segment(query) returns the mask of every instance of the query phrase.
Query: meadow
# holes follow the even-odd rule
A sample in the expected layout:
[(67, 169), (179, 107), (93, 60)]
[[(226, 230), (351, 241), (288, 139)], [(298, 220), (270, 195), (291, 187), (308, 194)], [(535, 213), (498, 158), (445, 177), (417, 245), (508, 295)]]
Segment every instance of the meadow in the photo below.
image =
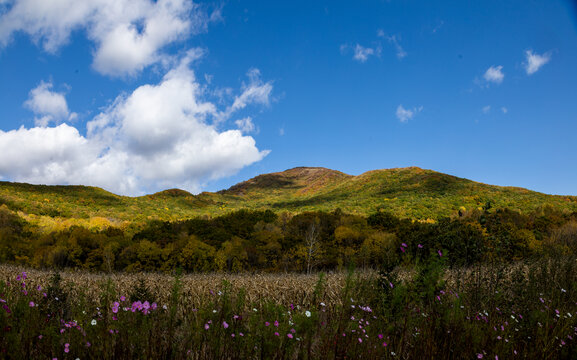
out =
[(574, 256), (558, 254), (511, 263), (486, 263), (464, 268), (448, 268), (441, 249), (431, 260), (406, 268), (399, 266), (378, 271), (319, 274), (225, 274), (156, 274), (97, 274), (78, 271), (51, 272), (6, 265), (0, 267), (0, 332), (0, 357), (15, 359), (282, 359), (507, 359), (511, 358), (540, 359), (575, 358), (577, 331), (577, 268)]
[[(93, 201), (74, 192), (94, 193), (95, 188), (43, 187), (4, 184), (6, 189), (23, 190), (0, 198), (0, 358), (15, 359), (496, 359), (555, 359), (576, 358), (577, 314), (577, 218), (572, 199), (548, 198), (554, 202), (542, 202), (517, 189), (503, 189), (528, 202), (526, 211), (510, 198), (511, 209), (480, 194), (471, 206), (451, 201), (449, 218), (437, 207), (421, 202), (432, 190), (460, 191), (473, 184), (413, 169), (387, 172), (410, 178), (396, 181), (400, 192), (386, 193), (388, 198), (400, 200), (407, 190), (416, 197), (409, 203), (394, 202), (405, 210), (426, 208), (439, 216), (399, 214), (384, 201), (371, 212), (359, 215), (337, 208), (327, 211), (273, 211), (269, 209), (218, 209), (223, 214), (191, 217), (170, 210), (185, 194), (171, 190), (153, 198), (121, 199), (102, 194)], [(267, 198), (264, 185), (289, 198), (292, 192), (323, 188), (324, 184), (317, 171), (297, 169), (287, 175), (263, 176), (215, 196)], [(366, 176), (349, 183), (346, 176), (321, 193), (343, 186), (352, 191), (385, 195)], [(174, 218), (156, 217), (140, 202), (157, 199)], [(126, 224), (134, 209), (142, 218)], [(292, 179), (295, 171), (311, 177)], [(130, 211), (119, 217), (115, 210)]]

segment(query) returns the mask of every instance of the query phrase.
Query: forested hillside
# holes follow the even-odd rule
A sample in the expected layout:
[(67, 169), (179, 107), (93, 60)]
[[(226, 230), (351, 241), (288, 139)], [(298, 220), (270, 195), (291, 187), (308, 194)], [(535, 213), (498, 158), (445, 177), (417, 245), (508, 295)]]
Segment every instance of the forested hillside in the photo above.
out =
[(119, 196), (98, 188), (82, 186), (53, 186), (0, 182), (0, 203), (28, 221), (45, 226), (71, 225), (75, 224), (90, 227), (139, 225), (151, 220), (179, 220), (203, 215), (216, 216), (240, 209), (271, 210), (277, 212), (332, 211), (339, 208), (345, 213), (368, 215), (378, 208), (394, 213), (397, 217), (423, 220), (428, 219), (434, 220), (481, 208), (489, 201), (494, 208), (508, 208), (525, 214), (546, 206), (562, 211), (577, 211), (577, 197), (548, 195), (519, 188), (492, 186), (432, 171), (414, 168), (377, 170), (354, 176), (323, 168), (295, 168), (283, 172), (261, 175), (217, 193), (204, 193), (193, 195), (183, 190), (173, 189), (140, 197), (129, 197)]
[(569, 196), (552, 196), (517, 188), (491, 186), (419, 168), (377, 170), (354, 176), (322, 168), (295, 168), (284, 172), (262, 175), (219, 192), (194, 195), (182, 190), (174, 189), (136, 198), (118, 196), (97, 188), (81, 186), (46, 186), (4, 182), (0, 184), (0, 261), (43, 267), (71, 267), (105, 271), (169, 270), (178, 267), (191, 271), (247, 271), (305, 271), (342, 268), (352, 264), (363, 267), (376, 267), (383, 264), (397, 264), (403, 252), (405, 261), (422, 260), (441, 250), (450, 264), (470, 264), (488, 259), (511, 259), (527, 257), (549, 250), (572, 251), (577, 241), (577, 198)]

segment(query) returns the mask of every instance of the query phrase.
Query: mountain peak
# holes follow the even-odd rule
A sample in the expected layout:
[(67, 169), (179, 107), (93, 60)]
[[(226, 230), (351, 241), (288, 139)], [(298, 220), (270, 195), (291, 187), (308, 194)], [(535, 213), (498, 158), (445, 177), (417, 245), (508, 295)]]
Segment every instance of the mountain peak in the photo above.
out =
[(286, 191), (295, 192), (296, 195), (310, 194), (315, 192), (319, 189), (332, 184), (339, 183), (346, 179), (351, 178), (352, 176), (338, 171), (329, 169), (322, 167), (296, 167), (284, 171), (260, 175), (248, 180), (235, 185), (228, 189), (219, 192), (223, 194), (242, 195), (263, 191), (269, 191), (282, 192)]

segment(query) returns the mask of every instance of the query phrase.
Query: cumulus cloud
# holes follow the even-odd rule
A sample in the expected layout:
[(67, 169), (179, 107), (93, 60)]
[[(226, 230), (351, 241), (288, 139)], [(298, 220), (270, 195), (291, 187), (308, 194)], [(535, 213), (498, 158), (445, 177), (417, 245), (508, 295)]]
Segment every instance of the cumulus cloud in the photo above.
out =
[(504, 66), (491, 66), (491, 67), (487, 69), (483, 76), (485, 80), (485, 81), (494, 83), (498, 84), (502, 83), (503, 80), (505, 75), (504, 74), (502, 70)]
[(33, 111), (36, 116), (35, 120), (36, 126), (47, 126), (50, 122), (54, 122), (58, 123), (65, 120), (72, 120), (77, 117), (77, 113), (70, 113), (65, 96), (65, 94), (52, 91), (53, 85), (51, 82), (41, 82), (38, 86), (30, 91), (28, 100), (23, 104), (28, 108)]
[(396, 114), (397, 118), (402, 122), (406, 122), (411, 119), (424, 108), (421, 106), (417, 108), (417, 107), (410, 109), (405, 109), (401, 104), (397, 107)]
[(484, 114), (488, 114), (491, 110), (491, 106), (490, 105), (486, 105), (488, 106), (484, 106), (482, 109), (482, 111)]
[[(83, 137), (77, 129), (66, 124), (55, 127), (39, 127), (6, 132), (0, 131), (0, 176), (18, 181), (54, 184), (86, 184), (100, 186), (116, 193), (134, 195), (161, 190), (168, 187), (178, 187), (195, 192), (199, 191), (203, 182), (232, 174), (245, 166), (261, 160), (269, 152), (258, 150), (254, 139), (235, 129), (220, 131), (210, 120), (217, 117), (220, 113), (215, 104), (203, 100), (203, 91), (190, 67), (195, 54), (189, 53), (180, 63), (167, 73), (159, 83), (142, 85), (129, 94), (119, 97), (107, 108), (86, 124), (87, 132)], [(243, 104), (256, 103), (268, 103), (263, 95), (245, 95)], [(250, 83), (234, 102), (251, 87)]]
[(548, 63), (551, 59), (551, 54), (550, 52), (540, 55), (535, 53), (531, 50), (527, 50), (525, 53), (526, 57), (526, 61), (524, 65), (527, 75), (531, 75), (538, 71), (542, 66)]
[(78, 179), (87, 165), (98, 156), (98, 147), (79, 134), (78, 130), (66, 124), (62, 124), (53, 128), (39, 127), (28, 129), (23, 128), (6, 132), (0, 130), (0, 172), (0, 177), (5, 178), (9, 175), (14, 176), (15, 181), (23, 181), (39, 183), (68, 183), (70, 179)]
[(93, 67), (102, 74), (113, 76), (133, 75), (150, 65), (166, 59), (168, 55), (163, 53), (162, 49), (172, 43), (184, 40), (193, 34), (205, 31), (208, 23), (219, 19), (219, 10), (209, 15), (198, 6), (187, 0), (64, 0), (55, 1), (37, 0), (19, 0), (9, 5), (7, 10), (0, 16), (0, 46), (7, 46), (15, 32), (24, 32), (30, 36), (48, 52), (53, 53), (69, 41), (71, 33), (76, 30), (85, 30), (88, 36), (95, 44)]

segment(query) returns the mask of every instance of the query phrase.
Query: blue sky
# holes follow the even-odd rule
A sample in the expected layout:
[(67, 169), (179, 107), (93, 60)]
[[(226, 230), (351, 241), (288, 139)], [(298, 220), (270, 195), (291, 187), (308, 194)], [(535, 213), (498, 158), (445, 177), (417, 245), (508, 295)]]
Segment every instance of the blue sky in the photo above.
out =
[(321, 166), (356, 175), (372, 169), (418, 166), (490, 184), (518, 186), (547, 193), (577, 195), (577, 25), (577, 10), (571, 1), (330, 1), (228, 1), (192, 3), (186, 0), (0, 0), (0, 179), (34, 183), (96, 185), (119, 194), (138, 195), (175, 187), (195, 192), (219, 190), (256, 175), (301, 166)]

